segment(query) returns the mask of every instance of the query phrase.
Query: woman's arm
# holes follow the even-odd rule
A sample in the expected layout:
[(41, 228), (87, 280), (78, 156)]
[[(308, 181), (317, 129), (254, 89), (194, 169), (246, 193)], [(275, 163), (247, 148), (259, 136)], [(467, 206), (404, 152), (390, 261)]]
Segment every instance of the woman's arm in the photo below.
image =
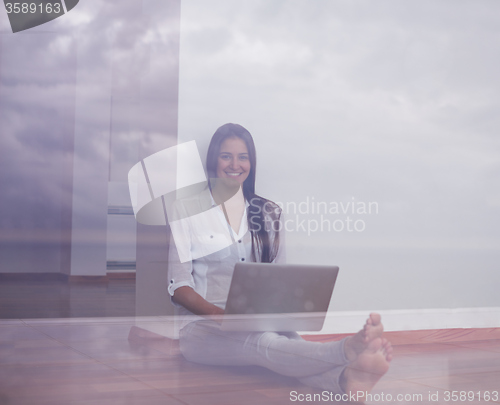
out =
[(194, 314), (206, 317), (220, 323), (222, 319), (221, 315), (224, 315), (224, 310), (217, 306), (208, 302), (192, 288), (188, 286), (183, 286), (178, 288), (174, 291), (173, 300)]

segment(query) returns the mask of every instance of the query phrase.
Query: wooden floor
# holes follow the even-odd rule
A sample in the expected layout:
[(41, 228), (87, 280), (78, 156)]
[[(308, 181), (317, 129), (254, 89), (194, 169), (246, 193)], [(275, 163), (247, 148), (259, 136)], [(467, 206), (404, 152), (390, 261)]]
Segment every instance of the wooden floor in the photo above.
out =
[[(319, 393), (301, 385), (293, 379), (279, 376), (258, 367), (228, 368), (202, 366), (186, 362), (179, 353), (176, 341), (148, 332), (164, 324), (161, 318), (69, 318), (65, 319), (0, 320), (0, 404), (75, 405), (91, 404), (142, 405), (178, 404), (191, 405), (287, 404), (300, 402), (291, 400), (290, 391), (296, 391), (298, 395)], [(483, 396), (487, 392), (500, 391), (500, 329), (404, 332), (393, 332), (386, 335), (396, 344), (393, 362), (389, 371), (373, 392), (372, 400), (366, 403), (423, 404), (452, 404), (452, 400), (446, 401), (446, 391), (474, 392), (474, 400), (458, 401), (454, 403), (481, 404), (487, 403)], [(333, 340), (342, 336), (310, 336), (310, 340)], [(392, 395), (392, 401), (382, 401), (381, 394)], [(320, 401), (304, 403), (327, 403)], [(489, 403), (500, 403), (498, 399)]]

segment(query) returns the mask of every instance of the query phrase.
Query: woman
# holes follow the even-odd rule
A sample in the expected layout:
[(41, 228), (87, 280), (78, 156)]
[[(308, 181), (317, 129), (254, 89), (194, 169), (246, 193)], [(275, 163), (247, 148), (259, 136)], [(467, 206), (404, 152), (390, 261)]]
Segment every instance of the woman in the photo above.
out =
[[(389, 343), (381, 338), (382, 328), (378, 314), (372, 314), (362, 330), (352, 337), (337, 342), (321, 343), (304, 341), (297, 333), (253, 332), (222, 332), (219, 327), (228, 293), (234, 266), (238, 261), (252, 261), (272, 263), (284, 262), (285, 256), (284, 234), (280, 232), (281, 210), (276, 204), (255, 194), (256, 162), (256, 151), (252, 137), (246, 129), (236, 124), (225, 124), (216, 131), (210, 143), (207, 156), (207, 170), (209, 178), (215, 178), (206, 194), (186, 199), (179, 203), (178, 210), (185, 210), (196, 205), (195, 211), (209, 213), (210, 219), (203, 222), (202, 226), (192, 221), (185, 224), (183, 230), (186, 237), (181, 249), (199, 253), (190, 255), (191, 260), (180, 260), (179, 247), (170, 249), (169, 262), (169, 292), (184, 317), (180, 334), (180, 349), (186, 360), (211, 365), (256, 365), (265, 367), (280, 374), (297, 378), (305, 384), (338, 393), (361, 390), (369, 390), (387, 369), (392, 350)], [(199, 252), (212, 252), (201, 257)]]

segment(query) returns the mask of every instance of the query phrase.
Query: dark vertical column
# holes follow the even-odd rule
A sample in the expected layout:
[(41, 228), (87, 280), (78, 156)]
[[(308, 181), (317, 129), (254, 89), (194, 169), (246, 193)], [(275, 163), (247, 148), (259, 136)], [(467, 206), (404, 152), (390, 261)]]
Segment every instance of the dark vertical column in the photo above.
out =
[[(145, 127), (145, 131), (140, 142), (140, 160), (167, 147), (174, 146), (177, 142), (178, 98), (179, 64), (180, 10), (180, 0), (170, 0), (161, 2), (150, 1), (144, 12), (150, 16), (151, 22), (157, 21), (168, 28), (169, 36), (166, 43), (151, 49), (150, 59), (150, 69), (156, 69), (153, 65), (159, 63), (163, 72), (161, 81), (151, 82), (143, 81), (141, 89), (141, 120)], [(169, 235), (167, 227), (163, 226), (149, 226), (137, 224), (136, 281), (136, 315), (140, 316), (151, 315), (164, 315), (173, 313), (166, 288), (167, 284), (167, 262)], [(161, 14), (161, 20), (158, 20), (157, 14)]]
[[(0, 73), (0, 263), (0, 273), (69, 273), (72, 184), (72, 158), (73, 152), (76, 56), (74, 41), (70, 35), (50, 32), (26, 33), (20, 34), (4, 33), (0, 35), (1, 46)], [(54, 46), (59, 41), (63, 41), (69, 45), (62, 47)]]

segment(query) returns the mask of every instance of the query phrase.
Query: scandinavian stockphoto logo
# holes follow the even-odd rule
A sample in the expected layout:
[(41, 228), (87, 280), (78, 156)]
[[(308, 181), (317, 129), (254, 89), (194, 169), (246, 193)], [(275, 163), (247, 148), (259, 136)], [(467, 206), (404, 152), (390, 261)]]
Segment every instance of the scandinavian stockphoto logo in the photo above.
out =
[(163, 150), (149, 156), (133, 166), (128, 175), (129, 190), (134, 214), (139, 223), (147, 225), (170, 225), (176, 248), (181, 262), (185, 262), (206, 256), (226, 248), (236, 241), (229, 226), (225, 226), (220, 216), (224, 209), (223, 204), (238, 192), (240, 186), (233, 183), (225, 183), (219, 179), (211, 179), (211, 189), (221, 190), (215, 197), (208, 190), (208, 182), (195, 141), (190, 141)]
[[(228, 222), (220, 216), (225, 214), (225, 204), (241, 189), (238, 181), (223, 178), (207, 179), (195, 141), (190, 141), (160, 151), (147, 157), (132, 167), (128, 174), (129, 190), (135, 218), (139, 223), (147, 225), (165, 225), (169, 224), (180, 261), (184, 262), (210, 255), (227, 247), (236, 242), (234, 234)], [(351, 201), (317, 201), (314, 196), (307, 196), (304, 201), (298, 203), (291, 201), (285, 203), (277, 202), (283, 213), (284, 219), (274, 220), (272, 215), (266, 215), (264, 225), (267, 230), (306, 233), (308, 237), (317, 232), (354, 233), (364, 232), (366, 228), (365, 217), (379, 214), (379, 206), (377, 201), (364, 202), (351, 197)], [(266, 203), (261, 209), (267, 214), (271, 214), (274, 206)], [(248, 202), (253, 207), (253, 200)]]
[(30, 0), (23, 2), (17, 2), (8, 0), (4, 0), (5, 6), (13, 33), (26, 30), (53, 20), (67, 13), (71, 10), (78, 4), (79, 0)]

